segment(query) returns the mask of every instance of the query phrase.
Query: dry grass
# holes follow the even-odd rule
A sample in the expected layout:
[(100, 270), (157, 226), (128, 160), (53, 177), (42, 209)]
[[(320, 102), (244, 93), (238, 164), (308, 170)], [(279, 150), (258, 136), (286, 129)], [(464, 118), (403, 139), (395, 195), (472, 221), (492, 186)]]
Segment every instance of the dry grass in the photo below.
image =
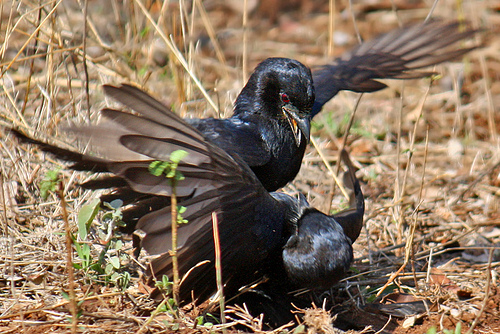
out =
[[(332, 292), (333, 314), (340, 313), (335, 324), (366, 326), (387, 331), (423, 333), (430, 327), (453, 329), (460, 320), (465, 331), (475, 326), (476, 332), (500, 332), (498, 276), (500, 265), (500, 99), (499, 6), (495, 1), (444, 1), (438, 3), (434, 13), (451, 20), (464, 17), (476, 26), (489, 29), (487, 46), (461, 61), (435, 69), (443, 75), (436, 81), (389, 82), (390, 88), (362, 98), (347, 145), (362, 177), (367, 209), (363, 233), (355, 244), (355, 271)], [(271, 56), (293, 57), (311, 66), (327, 63), (329, 22), (337, 32), (336, 38), (349, 36), (347, 44), (334, 46), (333, 53), (337, 55), (356, 44), (355, 26), (366, 39), (398, 26), (399, 22), (423, 21), (432, 6), (431, 2), (395, 3), (401, 10), (395, 12), (388, 1), (371, 5), (355, 4), (350, 12), (347, 2), (337, 3), (334, 23), (322, 8), (308, 15), (302, 10), (283, 11), (276, 25), (271, 25), (258, 12), (249, 14), (247, 30), (242, 28), (243, 15), (216, 1), (195, 1), (194, 9), (186, 2), (165, 5), (151, 0), (144, 9), (138, 1), (88, 2), (87, 12), (78, 1), (14, 1), (1, 2), (0, 97), (0, 126), (15, 127), (62, 145), (72, 143), (57, 129), (68, 122), (97, 122), (98, 111), (106, 104), (100, 85), (107, 83), (134, 82), (151, 92), (183, 116), (227, 116), (247, 74), (241, 68), (252, 68), (260, 61)], [(71, 332), (70, 308), (61, 291), (68, 291), (62, 206), (56, 195), (41, 200), (38, 185), (48, 171), (62, 165), (32, 147), (20, 146), (1, 129), (1, 146), (0, 333)], [(197, 309), (179, 320), (164, 313), (149, 318), (156, 306), (146, 297), (138, 275), (138, 263), (122, 263), (132, 274), (131, 286), (123, 293), (112, 284), (104, 285), (91, 281), (85, 272), (76, 270), (75, 292), (81, 314), (78, 320), (78, 332), (167, 332), (178, 327), (180, 332), (208, 331), (207, 327), (192, 328)], [(346, 205), (318, 152), (311, 145), (298, 179), (284, 190), (290, 193), (303, 192), (314, 206), (326, 212)], [(334, 166), (345, 129), (345, 116), (351, 114), (357, 95), (341, 92), (315, 120), (314, 138), (327, 161)], [(371, 301), (386, 283), (390, 283), (383, 293), (400, 290), (413, 295), (415, 300), (427, 299), (431, 306), (414, 328), (402, 329), (403, 319), (389, 318), (381, 303)], [(62, 170), (70, 226), (75, 230), (76, 215), (84, 203), (95, 196), (74, 186), (87, 176)], [(256, 332), (263, 332), (262, 320), (249, 318), (244, 309), (232, 309), (227, 326), (242, 324)], [(103, 247), (93, 244), (94, 254)], [(124, 249), (131, 253), (129, 242)], [(398, 277), (390, 277), (400, 269)], [(222, 331), (218, 325), (211, 330)]]

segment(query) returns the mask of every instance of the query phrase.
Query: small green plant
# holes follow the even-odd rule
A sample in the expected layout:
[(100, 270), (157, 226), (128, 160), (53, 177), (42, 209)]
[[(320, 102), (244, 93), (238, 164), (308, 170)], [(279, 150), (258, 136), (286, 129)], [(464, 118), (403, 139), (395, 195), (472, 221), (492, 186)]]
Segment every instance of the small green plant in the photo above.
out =
[(177, 206), (177, 224), (187, 224), (188, 222), (188, 220), (184, 219), (182, 215), (182, 214), (186, 212), (187, 208), (183, 206)]
[(91, 270), (99, 272), (100, 267), (97, 263), (93, 263), (92, 258), (90, 243), (86, 242), (89, 234), (90, 226), (99, 211), (100, 205), (100, 201), (97, 199), (93, 199), (90, 203), (83, 205), (78, 214), (77, 220), (78, 226), (78, 238), (74, 234), (72, 238), (77, 254), (81, 261), (81, 264), (74, 263), (73, 266), (77, 269)]
[(432, 327), (428, 329), (426, 333), (427, 334), (437, 334), (437, 330), (436, 327)]
[[(167, 275), (163, 275), (161, 281), (156, 281), (155, 286), (161, 290), (165, 296), (172, 296), (173, 288), (173, 282), (170, 281), (168, 276)], [(167, 297), (166, 302), (166, 303), (161, 304), (161, 307), (157, 310), (160, 312), (166, 312), (175, 315), (175, 314), (177, 307), (175, 300), (171, 297)]]
[(144, 66), (140, 68), (138, 72), (139, 76), (142, 77), (143, 77), (148, 73), (149, 69), (147, 66)]
[(156, 176), (165, 175), (165, 177), (169, 179), (173, 182), (184, 180), (184, 176), (179, 172), (177, 170), (180, 161), (186, 157), (188, 153), (183, 150), (177, 150), (172, 152), (170, 156), (170, 161), (154, 161), (150, 163), (149, 168), (150, 173)]
[(170, 281), (167, 275), (163, 275), (161, 281), (156, 281), (155, 286), (157, 287), (163, 292), (167, 295), (170, 295), (172, 292), (172, 288), (173, 282)]
[(182, 150), (176, 150), (170, 154), (170, 161), (154, 161), (150, 163), (149, 168), (150, 173), (156, 176), (166, 175), (164, 176), (170, 180), (171, 190), (171, 209), (172, 245), (172, 249), (169, 251), (172, 258), (173, 280), (172, 289), (172, 294), (175, 305), (178, 305), (179, 297), (179, 285), (180, 283), (177, 256), (177, 225), (181, 223), (185, 224), (188, 221), (184, 219), (181, 214), (186, 211), (185, 207), (178, 208), (177, 205), (176, 186), (178, 181), (184, 180), (182, 173), (177, 170), (180, 162), (186, 157), (188, 153)]
[(298, 334), (307, 333), (306, 326), (303, 324), (298, 325), (295, 329), (294, 329), (292, 333), (294, 334)]
[(369, 168), (368, 171), (368, 179), (371, 180), (375, 180), (377, 179), (379, 175), (377, 171), (373, 168)]
[(92, 279), (114, 284), (121, 289), (125, 289), (130, 282), (131, 277), (129, 273), (123, 270), (122, 263), (128, 260), (128, 256), (123, 250), (123, 242), (113, 234), (115, 227), (122, 224), (122, 218), (121, 207), (124, 203), (120, 200), (116, 200), (110, 203), (103, 203), (103, 206), (109, 210), (101, 217), (101, 224), (97, 226), (97, 233), (98, 244), (104, 245), (98, 257), (93, 257), (91, 245), (94, 243), (90, 240), (92, 223), (98, 214), (102, 210), (100, 200), (95, 199), (82, 207), (78, 215), (78, 229), (77, 236), (73, 236), (73, 243), (81, 263), (74, 263), (74, 267), (85, 271)]
[(44, 178), (40, 183), (40, 195), (44, 200), (48, 198), (50, 192), (55, 192), (59, 179), (60, 168), (57, 168), (53, 170), (50, 170), (46, 173)]
[[(82, 314), (81, 306), (84, 302), (86, 300), (79, 300), (77, 304), (78, 310), (77, 317), (80, 318)], [(70, 301), (70, 296), (65, 291), (61, 291), (61, 294), (64, 299), (68, 301)], [(69, 320), (67, 321), (71, 323), (71, 320)]]
[(150, 29), (150, 27), (148, 26), (144, 27), (140, 32), (140, 36), (141, 38), (145, 38), (148, 33), (149, 33)]
[[(214, 324), (218, 324), (220, 323), (219, 319), (210, 313), (206, 313), (205, 315), (201, 315), (195, 318), (196, 322), (196, 326), (202, 326), (206, 328), (210, 328), (214, 326)], [(208, 319), (212, 317), (213, 321), (209, 321)]]
[[(462, 332), (462, 326), (461, 322), (458, 322), (456, 325), (455, 329), (443, 329), (443, 333), (446, 334), (461, 334)], [(427, 330), (426, 334), (437, 334), (437, 330), (436, 327), (432, 327)]]
[(462, 326), (461, 322), (458, 322), (456, 325), (455, 329), (443, 329), (443, 333), (446, 334), (461, 334), (462, 332)]

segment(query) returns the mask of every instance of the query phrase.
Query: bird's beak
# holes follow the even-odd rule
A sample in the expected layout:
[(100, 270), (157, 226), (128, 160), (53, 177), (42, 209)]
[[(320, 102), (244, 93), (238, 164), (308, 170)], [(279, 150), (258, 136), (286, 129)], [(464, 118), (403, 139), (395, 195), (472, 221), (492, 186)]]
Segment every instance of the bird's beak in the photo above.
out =
[(283, 112), (292, 130), (295, 140), (297, 147), (299, 147), (303, 139), (308, 143), (310, 138), (310, 120), (307, 116), (305, 117), (300, 117), (298, 109), (292, 106), (283, 106), (282, 108)]

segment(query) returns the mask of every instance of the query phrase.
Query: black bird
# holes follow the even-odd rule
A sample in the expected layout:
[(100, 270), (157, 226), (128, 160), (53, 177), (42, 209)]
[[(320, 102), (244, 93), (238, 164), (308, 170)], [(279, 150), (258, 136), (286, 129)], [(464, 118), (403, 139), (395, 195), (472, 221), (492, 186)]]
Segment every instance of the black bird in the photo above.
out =
[(349, 208), (332, 216), (328, 216), (313, 208), (306, 208), (303, 213), (294, 231), (284, 247), (283, 254), (283, 262), (291, 284), (297, 287), (315, 289), (327, 289), (344, 276), (352, 260), (352, 250), (350, 246), (358, 237), (363, 226), (364, 200), (359, 182), (355, 175), (355, 170), (346, 151), (341, 151), (341, 157), (348, 169), (345, 175), (344, 183), (353, 190)]
[[(314, 89), (310, 70), (298, 61), (284, 58), (268, 58), (258, 65), (235, 101), (233, 117), (225, 119), (206, 118), (202, 119), (187, 119), (186, 121), (202, 133), (204, 137), (231, 154), (238, 154), (251, 168), (268, 191), (274, 191), (284, 186), (293, 179), (298, 173), (309, 138), (310, 130), (310, 114), (314, 101)], [(146, 103), (145, 110), (136, 110), (152, 118), (151, 109), (168, 109), (135, 87), (126, 85), (120, 87), (104, 86), (105, 93), (134, 110), (137, 107), (130, 102), (139, 99)]]
[[(152, 161), (168, 161), (171, 153), (179, 148), (189, 153), (177, 168), (186, 178), (177, 182), (176, 191), (182, 198), (179, 204), (188, 208), (183, 216), (189, 223), (180, 225), (178, 233), (178, 257), (180, 275), (186, 275), (182, 282), (180, 297), (185, 302), (190, 302), (192, 294), (200, 302), (212, 296), (216, 290), (214, 260), (214, 244), (212, 234), (212, 212), (217, 213), (222, 255), (222, 269), (226, 292), (231, 296), (243, 285), (250, 283), (261, 274), (286, 280), (290, 287), (329, 287), (342, 277), (352, 261), (352, 243), (357, 237), (361, 228), (364, 209), (363, 196), (351, 164), (347, 162), (355, 197), (355, 209), (338, 214), (339, 221), (310, 207), (304, 199), (298, 200), (283, 193), (269, 193), (239, 155), (231, 155), (212, 143), (184, 120), (167, 110), (159, 109), (149, 112), (155, 118), (104, 108), (101, 115), (106, 121), (99, 126), (81, 126), (69, 130), (92, 141), (90, 148), (97, 148), (100, 158), (57, 147), (28, 137), (17, 131), (11, 131), (21, 140), (34, 144), (64, 160), (74, 161), (71, 168), (84, 169), (89, 167), (114, 174), (103, 181), (119, 185), (118, 179), (128, 184), (130, 198), (147, 195), (148, 200), (157, 199), (162, 205), (154, 205), (138, 221), (137, 228), (146, 232), (141, 244), (151, 255), (162, 254), (151, 262), (152, 276), (159, 278), (164, 274), (172, 276), (171, 256), (168, 252), (171, 248), (171, 211), (169, 197), (172, 191), (170, 181), (163, 176), (155, 176), (148, 170)], [(152, 106), (138, 98), (129, 97), (128, 102), (139, 111)], [(130, 160), (115, 160), (117, 154)], [(144, 205), (140, 197), (134, 203)]]
[[(437, 64), (463, 55), (476, 47), (453, 49), (454, 44), (474, 35), (478, 30), (459, 31), (459, 22), (447, 23), (433, 21), (393, 31), (361, 45), (337, 59), (331, 64), (320, 68), (311, 75), (309, 69), (297, 61), (283, 58), (270, 58), (259, 64), (236, 100), (232, 117), (225, 119), (187, 119), (186, 121), (202, 133), (205, 138), (231, 154), (238, 154), (250, 167), (267, 191), (274, 191), (282, 187), (295, 178), (300, 168), (310, 132), (310, 121), (321, 109), (323, 105), (341, 90), (350, 90), (358, 92), (374, 92), (387, 86), (373, 79), (380, 78), (390, 78), (401, 79), (418, 78), (430, 75), (433, 72), (419, 72), (415, 70)], [(103, 86), (106, 94), (141, 114), (157, 122), (162, 120), (161, 112), (169, 109), (136, 87), (124, 85), (119, 87)], [(125, 152), (121, 151), (115, 153), (116, 160), (126, 159)], [(101, 129), (101, 136), (110, 131), (114, 129)], [(137, 99), (143, 102), (142, 108), (138, 110)], [(103, 145), (102, 140), (98, 138), (96, 145)]]

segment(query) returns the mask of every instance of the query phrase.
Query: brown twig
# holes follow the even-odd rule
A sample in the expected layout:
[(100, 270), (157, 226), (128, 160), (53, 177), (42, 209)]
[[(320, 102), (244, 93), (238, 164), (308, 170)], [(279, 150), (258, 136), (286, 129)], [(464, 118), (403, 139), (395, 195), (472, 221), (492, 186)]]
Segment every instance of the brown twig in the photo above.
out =
[(172, 258), (173, 276), (173, 281), (172, 292), (174, 300), (176, 305), (179, 305), (179, 284), (180, 280), (179, 277), (179, 273), (177, 253), (177, 236), (178, 232), (177, 213), (177, 198), (176, 193), (175, 180), (171, 179), (172, 184), (171, 207), (171, 220), (172, 242), (172, 248), (169, 252)]
[(83, 25), (84, 23), (83, 32), (83, 43), (81, 51), (83, 55), (83, 59), (82, 62), (84, 71), (85, 83), (84, 81), (85, 87), (85, 97), (87, 113), (87, 121), (90, 122), (91, 111), (90, 110), (90, 92), (89, 85), (90, 87), (90, 82), (87, 63), (87, 49), (88, 17), (88, 0), (84, 0), (83, 9)]
[(336, 183), (339, 187), (342, 193), (348, 201), (350, 197), (342, 183), (339, 179), (336, 174), (333, 170), (330, 164), (324, 155), (321, 149), (314, 138), (311, 135), (310, 141), (311, 139), (311, 142), (322, 159), (330, 174), (335, 181)]
[(62, 180), (59, 180), (57, 189), (56, 190), (57, 196), (59, 197), (62, 214), (62, 218), (64, 223), (65, 229), (66, 251), (67, 251), (66, 260), (66, 267), (68, 274), (69, 305), (72, 318), (72, 333), (76, 334), (77, 332), (78, 319), (77, 310), (77, 302), (75, 292), (75, 282), (73, 262), (72, 258), (73, 248), (73, 241), (69, 221), (68, 219), (67, 206), (64, 194), (64, 185)]
[[(223, 325), (226, 324), (225, 309), (225, 302), (223, 290), (222, 272), (221, 261), (221, 251), (219, 234), (218, 225), (218, 221), (216, 212), (212, 212), (212, 220), (213, 232), (215, 251), (215, 265), (216, 271), (217, 291), (217, 295), (219, 298), (219, 302), (221, 318), (221, 322)], [(227, 328), (223, 327), (223, 333), (226, 333), (226, 329)]]

